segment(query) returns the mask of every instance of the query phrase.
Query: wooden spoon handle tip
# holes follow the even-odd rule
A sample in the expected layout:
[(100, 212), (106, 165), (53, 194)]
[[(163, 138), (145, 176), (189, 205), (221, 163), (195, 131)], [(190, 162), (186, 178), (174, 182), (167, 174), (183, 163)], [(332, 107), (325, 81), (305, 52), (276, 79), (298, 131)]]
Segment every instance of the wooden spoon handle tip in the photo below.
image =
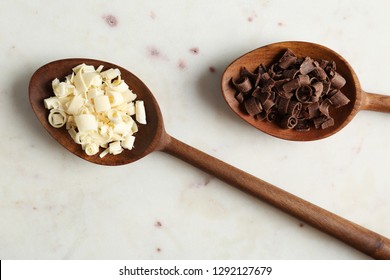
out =
[(390, 96), (378, 94), (363, 92), (363, 95), (361, 109), (366, 110), (377, 111), (379, 112), (390, 113)]

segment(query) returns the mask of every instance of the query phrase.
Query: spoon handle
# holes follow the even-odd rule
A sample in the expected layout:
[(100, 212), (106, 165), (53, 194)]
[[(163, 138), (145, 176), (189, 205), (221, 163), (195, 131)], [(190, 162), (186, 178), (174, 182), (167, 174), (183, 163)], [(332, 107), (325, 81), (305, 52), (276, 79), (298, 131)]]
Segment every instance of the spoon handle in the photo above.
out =
[(300, 198), (268, 183), (211, 156), (192, 147), (168, 135), (167, 135), (161, 150), (178, 158), (216, 177), (221, 180), (266, 202), (308, 224), (334, 237), (360, 251), (376, 259), (390, 259), (390, 240), (376, 233), (334, 214)]
[(376, 111), (387, 113), (390, 113), (390, 96), (371, 93), (363, 92), (363, 95), (361, 109), (367, 110)]

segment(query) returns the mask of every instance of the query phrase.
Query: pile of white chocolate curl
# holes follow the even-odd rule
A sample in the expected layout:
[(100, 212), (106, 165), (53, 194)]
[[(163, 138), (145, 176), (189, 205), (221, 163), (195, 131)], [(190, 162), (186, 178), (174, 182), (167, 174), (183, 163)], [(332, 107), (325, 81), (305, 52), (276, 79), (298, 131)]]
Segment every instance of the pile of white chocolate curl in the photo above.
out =
[(102, 157), (109, 154), (115, 155), (120, 153), (125, 149), (133, 149), (135, 138), (134, 134), (138, 131), (138, 124), (146, 124), (146, 116), (144, 104), (143, 100), (136, 100), (137, 95), (131, 91), (125, 81), (121, 79), (121, 74), (119, 69), (110, 69), (103, 71), (103, 66), (99, 66), (96, 70), (94, 66), (84, 64), (80, 64), (72, 69), (74, 71), (69, 75), (62, 82), (57, 78), (52, 81), (52, 87), (54, 92), (54, 96), (44, 99), (44, 107), (50, 110), (48, 121), (53, 127), (58, 128), (65, 126), (75, 143), (80, 144), (87, 155), (94, 155), (98, 153), (101, 146), (104, 150), (98, 155)]

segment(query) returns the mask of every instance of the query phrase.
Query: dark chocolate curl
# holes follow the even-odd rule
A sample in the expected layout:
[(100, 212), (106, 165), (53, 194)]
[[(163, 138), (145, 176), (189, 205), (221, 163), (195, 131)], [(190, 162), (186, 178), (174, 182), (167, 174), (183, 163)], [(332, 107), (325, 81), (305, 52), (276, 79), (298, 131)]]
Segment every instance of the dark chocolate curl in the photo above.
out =
[(266, 119), (267, 115), (267, 112), (263, 110), (262, 112), (254, 116), (256, 120), (257, 120), (261, 121)]
[(257, 73), (261, 75), (262, 74), (266, 73), (268, 71), (267, 67), (266, 67), (262, 64), (260, 64), (257, 69)]
[(262, 92), (262, 94), (258, 97), (260, 98), (258, 98), (261, 103), (264, 103), (266, 100), (271, 99), (273, 100), (274, 94), (274, 93), (269, 91), (267, 92)]
[(232, 82), (235, 87), (239, 92), (243, 92), (244, 93), (249, 92), (252, 88), (252, 86), (250, 80), (246, 75), (244, 78), (240, 78), (238, 81), (234, 81), (232, 78)]
[(310, 129), (310, 125), (308, 121), (309, 120), (303, 119), (298, 119), (297, 124), (294, 128), (296, 131), (309, 131)]
[(267, 92), (263, 94), (262, 94), (259, 99), (262, 106), (263, 110), (268, 111), (274, 106), (275, 102), (274, 103), (275, 94), (272, 92)]
[(319, 67), (316, 67), (312, 72), (314, 76), (315, 77), (319, 80), (322, 81), (326, 79), (327, 77), (327, 75), (323, 68)]
[(290, 100), (287, 110), (287, 114), (295, 116), (298, 116), (302, 108), (302, 103), (292, 100)]
[(330, 81), (326, 80), (324, 81), (323, 82), (323, 91), (321, 95), (322, 96), (327, 95), (329, 93), (331, 86), (331, 85)]
[(290, 98), (285, 98), (281, 97), (279, 100), (278, 104), (277, 102), (278, 107), (278, 111), (282, 114), (283, 114), (283, 115), (287, 113), (289, 104), (290, 102)]
[(330, 61), (324, 69), (327, 74), (329, 77), (333, 77), (336, 70), (336, 65), (334, 61)]
[(329, 111), (329, 106), (331, 105), (331, 101), (329, 99), (325, 99), (319, 106), (319, 111), (324, 115), (328, 117), (330, 116)]
[(330, 101), (335, 108), (338, 108), (347, 104), (350, 102), (349, 98), (344, 95), (340, 90), (338, 90), (330, 97)]
[(300, 84), (300, 86), (306, 86), (310, 84), (310, 77), (307, 75), (298, 75), (298, 79)]
[[(283, 73), (283, 69), (282, 69), (276, 64), (274, 64), (270, 67), (269, 72), (271, 77), (275, 79), (279, 79), (284, 78)], [(272, 73), (274, 74), (271, 74)]]
[(343, 87), (345, 85), (346, 81), (338, 72), (334, 72), (334, 76), (331, 79), (331, 84), (334, 88), (339, 89)]
[(261, 104), (263, 108), (265, 111), (269, 111), (275, 104), (275, 102), (270, 99), (268, 99), (263, 103)]
[(268, 73), (265, 73), (261, 74), (261, 80), (264, 81), (265, 81), (271, 78), (270, 74)]
[(328, 117), (323, 115), (318, 117), (317, 117), (313, 119), (313, 123), (316, 129), (320, 128), (321, 126), (328, 118)]
[(311, 119), (312, 119), (319, 116), (320, 114), (319, 108), (319, 104), (318, 102), (314, 102), (310, 104), (307, 108), (308, 118)]
[(283, 84), (282, 88), (284, 92), (291, 92), (298, 88), (300, 85), (300, 83), (298, 79), (294, 79), (290, 81), (289, 81), (284, 84)]
[(288, 69), (283, 71), (283, 76), (290, 79), (294, 79), (297, 75), (299, 72), (299, 70), (294, 68), (292, 69)]
[(275, 83), (275, 81), (271, 78), (270, 78), (263, 83), (261, 91), (264, 92), (270, 92), (273, 87), (274, 87)]
[(321, 125), (321, 129), (325, 129), (334, 125), (334, 119), (330, 117), (324, 121)]
[(251, 80), (255, 80), (257, 78), (257, 74), (255, 74), (251, 72), (245, 67), (241, 67), (240, 72), (240, 76), (243, 77), (247, 77), (251, 79)]
[(287, 69), (288, 67), (296, 62), (297, 58), (293, 52), (289, 49), (288, 48), (281, 58), (278, 63), (279, 67), (282, 69)]
[(336, 62), (335, 61), (332, 61), (328, 62), (328, 67), (329, 67), (334, 70), (336, 70)]
[(256, 89), (259, 85), (261, 80), (262, 79), (261, 74), (257, 74), (253, 87), (254, 88)]
[(320, 68), (325, 69), (326, 65), (327, 67), (329, 63), (329, 61), (322, 59), (321, 59), (319, 63), (319, 67), (322, 67)]
[(240, 75), (241, 79), (245, 79), (243, 78), (248, 77), (251, 83), (252, 87), (252, 89), (255, 89), (259, 84), (261, 80), (261, 75), (257, 73), (253, 73), (248, 70), (244, 67), (242, 67), (240, 71)]
[(312, 88), (314, 89), (314, 93), (312, 97), (312, 101), (315, 102), (319, 101), (320, 97), (321, 97), (323, 90), (323, 83), (321, 82), (316, 82), (312, 84)]
[(236, 100), (240, 103), (244, 102), (244, 94), (242, 92), (238, 92), (240, 93), (237, 93), (236, 97), (235, 95)]
[(288, 92), (284, 91), (283, 86), (283, 85), (289, 81), (289, 79), (282, 79), (284, 80), (279, 80), (275, 81), (275, 83), (274, 88), (276, 92), (280, 97), (286, 98), (290, 98), (294, 95), (293, 94), (292, 92)]
[(310, 86), (302, 86), (295, 91), (295, 95), (298, 101), (302, 103), (310, 103), (311, 98), (313, 94), (313, 91)]
[(301, 63), (300, 70), (301, 74), (305, 75), (309, 73), (316, 68), (316, 65), (314, 64), (314, 60), (309, 57), (306, 57), (302, 64)]
[(251, 97), (244, 101), (244, 105), (247, 112), (250, 116), (254, 116), (262, 112), (262, 108), (260, 104), (256, 98), (252, 97)]
[(268, 110), (270, 111), (266, 111), (266, 119), (270, 122), (272, 122), (276, 120), (278, 115), (278, 114), (276, 110)]
[(295, 127), (297, 125), (298, 121), (296, 117), (294, 116), (289, 116), (287, 115), (280, 120), (280, 124), (281, 128), (286, 129), (291, 129)]
[(309, 116), (307, 109), (308, 111), (308, 104), (304, 104), (306, 105), (302, 105), (302, 107), (298, 115), (297, 116), (298, 119), (303, 118), (308, 118), (308, 114)]
[(262, 94), (261, 89), (260, 87), (256, 87), (253, 91), (251, 95), (254, 97), (259, 98), (261, 97), (263, 93)]

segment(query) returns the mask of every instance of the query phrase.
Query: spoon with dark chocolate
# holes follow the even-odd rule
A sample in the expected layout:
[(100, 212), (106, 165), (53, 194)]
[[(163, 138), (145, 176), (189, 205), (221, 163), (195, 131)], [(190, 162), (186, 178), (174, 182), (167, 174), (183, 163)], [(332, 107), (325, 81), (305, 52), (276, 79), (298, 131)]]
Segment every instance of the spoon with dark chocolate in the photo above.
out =
[[(161, 151), (173, 155), (229, 184), (266, 202), (308, 224), (342, 241), (360, 251), (374, 258), (381, 259), (390, 259), (390, 240), (385, 237), (358, 225), (332, 213), (236, 168), (182, 142), (169, 135), (164, 128), (162, 116), (157, 102), (148, 87), (132, 73), (121, 67), (107, 62), (88, 59), (65, 59), (46, 64), (37, 70), (32, 76), (29, 87), (29, 97), (32, 108), (39, 120), (51, 136), (69, 151), (83, 159), (97, 164), (114, 166), (130, 163), (140, 159), (154, 151)], [(144, 102), (148, 123), (140, 128), (136, 135), (136, 140), (133, 149), (124, 151), (117, 155), (108, 154), (102, 158), (97, 154), (90, 156), (86, 155), (79, 144), (75, 143), (65, 127), (55, 128), (48, 123), (48, 112), (44, 106), (43, 100), (52, 95), (52, 83), (53, 79), (67, 76), (72, 68), (83, 63), (97, 67), (102, 65), (106, 68), (119, 68), (122, 78), (138, 96)]]
[(222, 92), (224, 98), (232, 110), (241, 118), (256, 128), (268, 134), (282, 139), (298, 141), (308, 141), (321, 139), (333, 135), (347, 125), (360, 110), (368, 110), (385, 112), (390, 113), (390, 96), (368, 93), (362, 90), (358, 78), (349, 63), (341, 56), (332, 50), (324, 46), (306, 42), (292, 41), (271, 44), (254, 50), (234, 60), (226, 69), (222, 77)]

